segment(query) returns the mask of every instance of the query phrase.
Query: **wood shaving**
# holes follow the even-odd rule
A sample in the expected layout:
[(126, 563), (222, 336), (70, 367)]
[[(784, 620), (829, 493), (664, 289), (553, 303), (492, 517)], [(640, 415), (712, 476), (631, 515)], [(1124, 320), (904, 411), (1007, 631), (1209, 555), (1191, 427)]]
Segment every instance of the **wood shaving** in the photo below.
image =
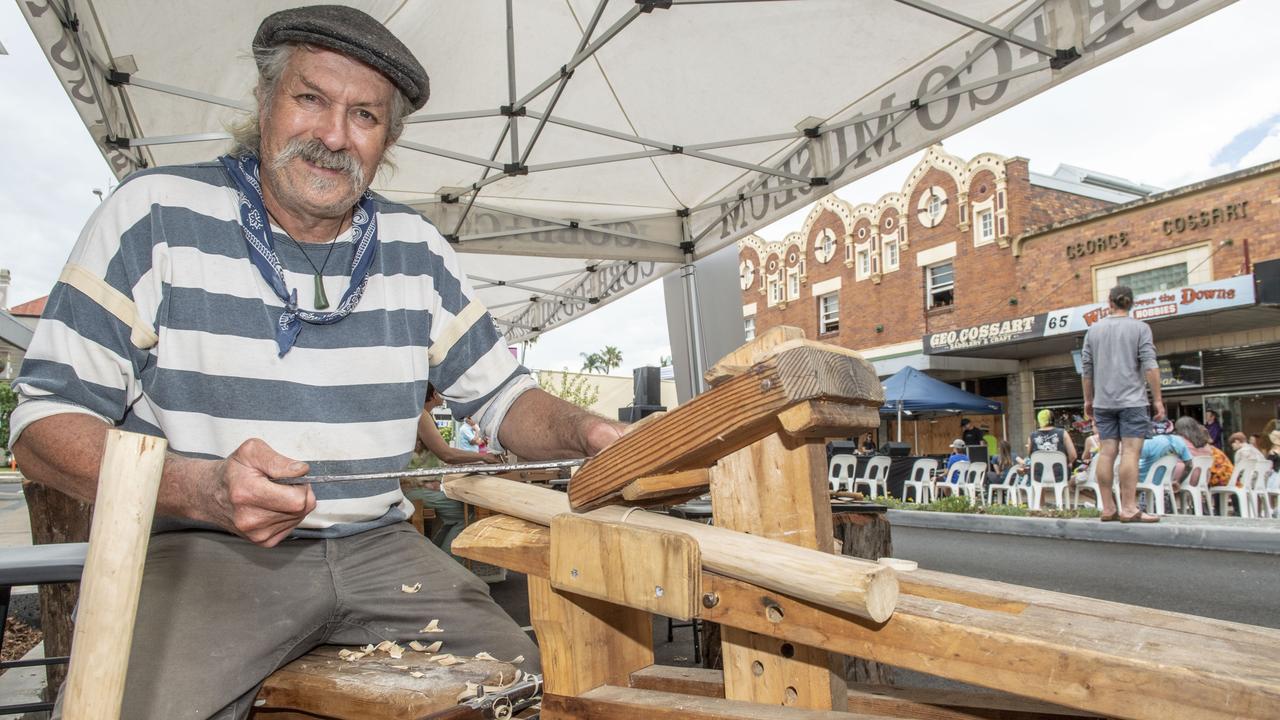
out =
[(405, 593), (415, 593), (419, 592), (422, 586), (420, 582), (411, 586), (403, 584), (401, 586), (401, 591)]
[(389, 656), (394, 659), (401, 659), (405, 651), (403, 647), (393, 643), (391, 647), (387, 651)]
[(391, 665), (390, 667), (394, 669), (401, 670), (408, 670), (410, 666), (404, 665)]
[(425, 677), (425, 674), (421, 672), (415, 671), (410, 673), (411, 676), (415, 678), (420, 678)]
[(429, 633), (438, 633), (445, 631), (439, 627), (439, 619), (433, 619), (426, 627), (422, 628), (419, 632), (424, 634)]
[[(431, 646), (425, 645), (415, 639), (409, 643), (409, 646), (413, 651), (431, 653), (438, 651), (442, 644), (438, 641)], [(434, 646), (435, 650), (429, 649)]]
[(354, 662), (368, 655), (368, 652), (351, 650), (349, 649), (341, 649), (338, 654), (339, 658), (347, 662)]
[(374, 645), (370, 644), (362, 648), (362, 651), (367, 654), (372, 652), (376, 649)]
[(436, 653), (440, 651), (443, 645), (442, 641), (436, 641), (425, 647), (426, 648), (424, 652), (431, 653)]
[(481, 652), (475, 655), (475, 659), (480, 660), (484, 660), (497, 662), (497, 659), (490, 654), (486, 652)]
[(438, 655), (433, 659), (436, 663), (446, 667), (466, 662), (451, 654)]

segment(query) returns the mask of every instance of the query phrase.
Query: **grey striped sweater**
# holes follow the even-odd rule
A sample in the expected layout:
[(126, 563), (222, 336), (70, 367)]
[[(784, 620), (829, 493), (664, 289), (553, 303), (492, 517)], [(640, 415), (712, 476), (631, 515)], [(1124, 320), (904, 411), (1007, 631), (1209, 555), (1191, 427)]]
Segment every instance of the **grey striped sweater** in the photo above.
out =
[[(328, 474), (401, 470), (411, 455), (428, 379), (440, 390), (457, 417), (474, 415), (492, 438), (514, 399), (535, 382), (514, 359), (459, 268), (456, 256), (436, 228), (410, 208), (377, 198), (380, 245), (362, 301), (351, 315), (332, 326), (304, 324), (294, 349), (278, 358), (273, 329), (284, 308), (247, 258), (232, 181), (218, 163), (207, 163), (146, 170), (124, 181), (90, 219), (51, 295), (15, 386), (21, 400), (11, 419), (13, 440), (33, 421), (61, 412), (89, 413), (124, 429), (166, 437), (173, 452), (193, 457), (221, 459), (250, 437), (260, 437), (283, 455), (311, 463), (311, 473)], [(395, 480), (315, 486), (319, 505), (294, 534), (329, 538), (405, 520), (410, 509)], [(319, 268), (329, 247), (293, 244), (275, 227), (276, 249), (301, 306), (312, 309), (313, 272), (302, 252)], [(353, 245), (346, 234), (338, 239), (324, 268), (326, 294), (336, 300), (346, 289)], [(189, 524), (173, 519), (157, 519), (158, 530)]]

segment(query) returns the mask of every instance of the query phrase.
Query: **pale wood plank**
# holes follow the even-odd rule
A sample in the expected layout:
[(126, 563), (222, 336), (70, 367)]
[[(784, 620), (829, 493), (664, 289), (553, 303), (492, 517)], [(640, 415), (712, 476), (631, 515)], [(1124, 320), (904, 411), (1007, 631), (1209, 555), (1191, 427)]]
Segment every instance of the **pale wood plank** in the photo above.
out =
[(468, 525), (452, 543), (452, 552), (457, 555), (475, 561), (506, 568), (528, 575), (546, 578), (550, 577), (550, 559), (551, 537), (548, 527), (505, 515), (495, 515)]
[(709, 471), (704, 468), (689, 470), (638, 478), (624, 487), (621, 492), (622, 499), (630, 503), (654, 500), (663, 500), (695, 493), (701, 493), (710, 483)]
[(552, 518), (551, 585), (557, 589), (645, 610), (665, 616), (685, 620), (693, 619), (701, 593), (701, 555), (696, 541), (686, 534), (598, 520), (566, 513)]
[(543, 696), (543, 716), (549, 720), (877, 720), (883, 717), (857, 713), (772, 706), (735, 700), (715, 699), (623, 687), (603, 686), (576, 697), (565, 697), (559, 694)]
[(145, 560), (167, 446), (165, 439), (113, 429), (107, 431), (96, 491), (94, 512), (74, 632), (64, 708), (65, 717), (80, 720), (107, 720), (119, 718)]

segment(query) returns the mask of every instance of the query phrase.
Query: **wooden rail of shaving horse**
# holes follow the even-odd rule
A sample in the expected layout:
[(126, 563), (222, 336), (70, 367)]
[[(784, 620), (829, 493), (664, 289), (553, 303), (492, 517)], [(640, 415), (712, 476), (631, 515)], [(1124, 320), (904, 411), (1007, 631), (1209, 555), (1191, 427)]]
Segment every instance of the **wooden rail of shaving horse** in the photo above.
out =
[[(853, 606), (841, 605), (846, 586), (865, 587), (864, 565), (826, 557), (838, 584), (815, 562), (797, 574), (788, 553), (831, 552), (831, 521), (825, 483), (824, 435), (843, 436), (875, 425), (880, 388), (870, 367), (849, 353), (804, 342), (795, 329), (775, 329), (736, 352), (711, 371), (713, 389), (627, 435), (579, 470), (566, 495), (483, 477), (458, 478), (445, 484), (447, 495), (503, 513), (470, 527), (454, 542), (454, 553), (528, 574), (531, 611), (542, 651), (546, 690), (543, 718), (777, 718), (781, 720), (836, 720), (853, 717), (990, 718), (1062, 717), (1069, 707), (1092, 714), (1139, 719), (1280, 717), (1280, 631), (925, 571), (897, 576), (901, 596), (888, 620), (869, 619), (856, 592)], [(1061, 706), (992, 704), (984, 708), (950, 707), (951, 701), (849, 692), (831, 667), (846, 654), (971, 683)], [(653, 666), (650, 625), (652, 612), (679, 618), (696, 617), (723, 625), (724, 674)], [(638, 509), (603, 506), (620, 498), (641, 501), (696, 492), (710, 485), (716, 528), (695, 529)], [(723, 556), (742, 559), (749, 567), (724, 569)]]

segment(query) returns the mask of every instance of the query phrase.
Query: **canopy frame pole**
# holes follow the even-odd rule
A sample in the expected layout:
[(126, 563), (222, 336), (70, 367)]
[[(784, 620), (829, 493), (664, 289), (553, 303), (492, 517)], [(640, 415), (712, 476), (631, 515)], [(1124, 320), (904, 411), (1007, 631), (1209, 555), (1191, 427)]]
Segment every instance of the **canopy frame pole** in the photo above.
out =
[(959, 24), (990, 36), (1025, 48), (1051, 58), (1057, 57), (1060, 52), (1041, 43), (1020, 37), (1010, 32), (922, 0), (893, 0), (901, 4), (906, 5), (943, 19)]
[(503, 171), (505, 166), (501, 163), (474, 156), (420, 143), (414, 141), (400, 140), (395, 145), (408, 149), (457, 161), (479, 166), (491, 170)]
[[(734, 200), (740, 203), (751, 198), (772, 193), (811, 187), (812, 182), (804, 182), (776, 186), (748, 192), (740, 193), (731, 198), (723, 198), (692, 207), (689, 212), (696, 212), (722, 205), (728, 200)], [(727, 212), (711, 224), (715, 225), (724, 219), (728, 214)], [(705, 231), (698, 236), (698, 240), (705, 235)]]
[(518, 139), (517, 115), (514, 111), (516, 97), (515, 58), (515, 37), (513, 15), (513, 0), (506, 0), (506, 38), (508, 89), (508, 98), (510, 105), (504, 111), (508, 116), (508, 136), (510, 141), (511, 159), (511, 164), (518, 166), (520, 162), (520, 155)]
[(484, 209), (526, 219), (552, 223), (564, 227), (587, 230), (661, 246), (665, 248), (673, 249), (671, 245), (659, 242), (644, 236), (619, 230), (589, 222), (585, 222), (552, 217), (524, 212), (515, 212), (505, 209), (491, 207), (481, 203), (476, 205)]
[(554, 225), (520, 229), (516, 230), (498, 231), (487, 233), (480, 233), (472, 235), (458, 236), (458, 242), (464, 242), (477, 241), (498, 238), (536, 234), (564, 229), (562, 226)]
[(681, 218), (681, 229), (684, 240), (681, 247), (684, 253), (685, 262), (680, 269), (685, 302), (686, 336), (688, 347), (688, 365), (690, 376), (690, 391), (693, 397), (707, 390), (704, 378), (705, 360), (703, 352), (703, 339), (696, 283), (696, 267), (694, 263), (693, 242), (689, 239), (690, 233), (687, 216)]
[(517, 278), (512, 281), (506, 281), (503, 283), (492, 283), (478, 279), (476, 276), (468, 274), (468, 278), (477, 282), (472, 286), (476, 289), (483, 289), (507, 282), (531, 282), (541, 280), (558, 278), (588, 272), (592, 272), (596, 266), (589, 265), (584, 268)]
[(500, 109), (484, 109), (471, 111), (462, 111), (451, 113), (416, 115), (404, 119), (404, 124), (411, 124), (428, 123), (502, 116), (503, 114)]
[(580, 300), (589, 301), (588, 297), (577, 296), (557, 291), (541, 289), (533, 286), (526, 285), (516, 282), (500, 281), (478, 276), (469, 276), (479, 280), (496, 285), (529, 291), (532, 292), (576, 301)]
[[(473, 183), (471, 192), (467, 193), (468, 197), (467, 203), (460, 214), (452, 234), (445, 239), (451, 237), (456, 241), (467, 218), (477, 199), (481, 185)], [(502, 147), (508, 129), (505, 125), (490, 154), (490, 161), (495, 160)], [(485, 168), (478, 183), (484, 183), (489, 174), (489, 169)]]
[(233, 138), (228, 132), (213, 132), (134, 138), (107, 138), (103, 143), (119, 148), (131, 148), (155, 145), (180, 144), (193, 142), (218, 141), (227, 140)]
[(902, 407), (901, 402), (898, 403), (897, 424), (897, 442), (902, 442)]
[(247, 112), (255, 111), (255, 105), (189, 89), (136, 77), (135, 75), (111, 71), (107, 81), (114, 85), (126, 85), (143, 88), (162, 93), (199, 101), (214, 105), (227, 107)]
[[(525, 165), (532, 150), (544, 129), (548, 119), (556, 106), (572, 74), (571, 72), (562, 75), (559, 80), (554, 93), (546, 109), (545, 114), (538, 122), (518, 162), (519, 165)], [(608, 0), (600, 0), (583, 34), (575, 51), (575, 56), (585, 48), (596, 28), (607, 4)]]
[(579, 65), (594, 55), (597, 51), (618, 34), (640, 15), (644, 12), (644, 6), (637, 4), (631, 7), (620, 19), (602, 33), (600, 38), (592, 42), (589, 46), (578, 52), (563, 66), (554, 74), (545, 80), (524, 96), (513, 102), (512, 112), (522, 112), (528, 104), (556, 82), (563, 74), (570, 73)]

